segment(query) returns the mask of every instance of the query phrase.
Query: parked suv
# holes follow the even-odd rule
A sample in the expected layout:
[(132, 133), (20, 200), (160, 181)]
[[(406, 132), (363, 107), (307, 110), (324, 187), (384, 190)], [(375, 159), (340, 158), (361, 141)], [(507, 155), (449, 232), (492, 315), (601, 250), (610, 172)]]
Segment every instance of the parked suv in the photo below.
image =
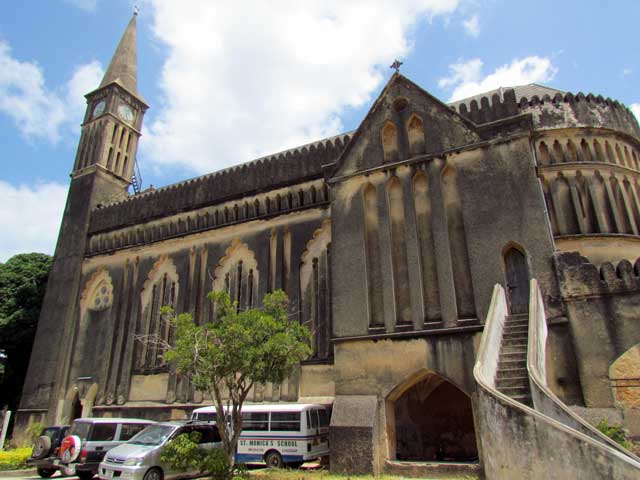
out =
[(34, 443), (31, 457), (26, 462), (28, 466), (36, 467), (38, 475), (43, 478), (49, 478), (60, 468), (54, 463), (57, 458), (60, 445), (63, 439), (67, 434), (69, 427), (68, 425), (58, 425), (44, 428), (40, 436), (36, 439)]
[(148, 427), (127, 442), (109, 451), (105, 459), (100, 465), (98, 474), (100, 479), (107, 480), (119, 479), (134, 480), (168, 480), (179, 477), (196, 476), (200, 475), (199, 471), (185, 472), (179, 472), (172, 469), (160, 460), (160, 454), (169, 441), (184, 433), (189, 434), (194, 431), (200, 433), (199, 445), (203, 448), (221, 448), (221, 441), (218, 428), (214, 423), (176, 422), (166, 422), (152, 425)]
[(74, 420), (68, 435), (63, 440), (60, 447), (58, 465), (68, 471), (72, 470), (82, 480), (89, 480), (97, 473), (99, 465), (107, 451), (130, 439), (146, 427), (156, 422), (148, 420), (120, 418), (82, 418)]

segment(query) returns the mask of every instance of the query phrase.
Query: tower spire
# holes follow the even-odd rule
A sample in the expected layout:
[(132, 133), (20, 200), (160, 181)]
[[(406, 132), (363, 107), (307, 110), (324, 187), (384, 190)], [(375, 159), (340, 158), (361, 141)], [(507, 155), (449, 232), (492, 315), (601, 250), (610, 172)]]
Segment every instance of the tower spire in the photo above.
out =
[(134, 95), (138, 96), (137, 85), (137, 47), (136, 43), (137, 31), (136, 18), (137, 20), (137, 11), (135, 11), (120, 41), (112, 59), (100, 85), (100, 88), (112, 83), (117, 83)]

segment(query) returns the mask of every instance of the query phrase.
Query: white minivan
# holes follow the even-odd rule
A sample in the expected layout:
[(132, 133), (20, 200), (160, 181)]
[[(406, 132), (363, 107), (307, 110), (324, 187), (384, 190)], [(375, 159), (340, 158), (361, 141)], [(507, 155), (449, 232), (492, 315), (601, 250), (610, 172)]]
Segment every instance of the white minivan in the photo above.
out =
[[(242, 406), (243, 428), (239, 440), (235, 458), (236, 463), (265, 462), (269, 467), (298, 466), (307, 461), (329, 456), (329, 413), (324, 406), (316, 404), (257, 404)], [(199, 408), (193, 411), (191, 420), (216, 422), (216, 409), (212, 406)]]
[(221, 443), (217, 425), (209, 423), (183, 422), (164, 422), (152, 425), (145, 429), (125, 443), (109, 451), (99, 466), (98, 475), (102, 480), (166, 480), (199, 476), (201, 472), (195, 471), (178, 471), (161, 461), (160, 457), (163, 450), (169, 441), (182, 434), (189, 434), (197, 431), (200, 435), (198, 443), (202, 449), (221, 448)]

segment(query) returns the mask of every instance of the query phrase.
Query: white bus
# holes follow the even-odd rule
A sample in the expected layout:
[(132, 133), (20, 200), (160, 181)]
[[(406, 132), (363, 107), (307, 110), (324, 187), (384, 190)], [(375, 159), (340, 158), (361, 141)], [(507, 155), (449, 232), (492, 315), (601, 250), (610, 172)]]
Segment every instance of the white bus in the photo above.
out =
[[(285, 465), (296, 467), (307, 461), (329, 455), (328, 435), (329, 431), (329, 414), (325, 407), (315, 404), (259, 404), (255, 405), (242, 405), (243, 426), (235, 456), (236, 463), (264, 462), (270, 467), (281, 467)], [(193, 411), (191, 419), (195, 421), (216, 421), (216, 409), (212, 406), (199, 408)]]

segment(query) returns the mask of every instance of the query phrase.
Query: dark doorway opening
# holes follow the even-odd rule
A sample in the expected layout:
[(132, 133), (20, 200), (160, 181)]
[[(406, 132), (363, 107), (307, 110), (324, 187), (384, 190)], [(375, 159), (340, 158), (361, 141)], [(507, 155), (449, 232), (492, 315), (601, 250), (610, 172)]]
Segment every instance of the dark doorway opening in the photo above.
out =
[(402, 394), (394, 403), (396, 451), (396, 460), (405, 461), (436, 461), (469, 462), (478, 460), (478, 454), (471, 401), (467, 395), (451, 383), (436, 374), (432, 374), (417, 383)]
[(82, 417), (82, 404), (77, 394), (76, 395), (72, 403), (71, 416), (71, 421)]
[(511, 247), (504, 255), (507, 295), (511, 314), (519, 314), (528, 312), (529, 296), (529, 273), (525, 255), (515, 247)]

